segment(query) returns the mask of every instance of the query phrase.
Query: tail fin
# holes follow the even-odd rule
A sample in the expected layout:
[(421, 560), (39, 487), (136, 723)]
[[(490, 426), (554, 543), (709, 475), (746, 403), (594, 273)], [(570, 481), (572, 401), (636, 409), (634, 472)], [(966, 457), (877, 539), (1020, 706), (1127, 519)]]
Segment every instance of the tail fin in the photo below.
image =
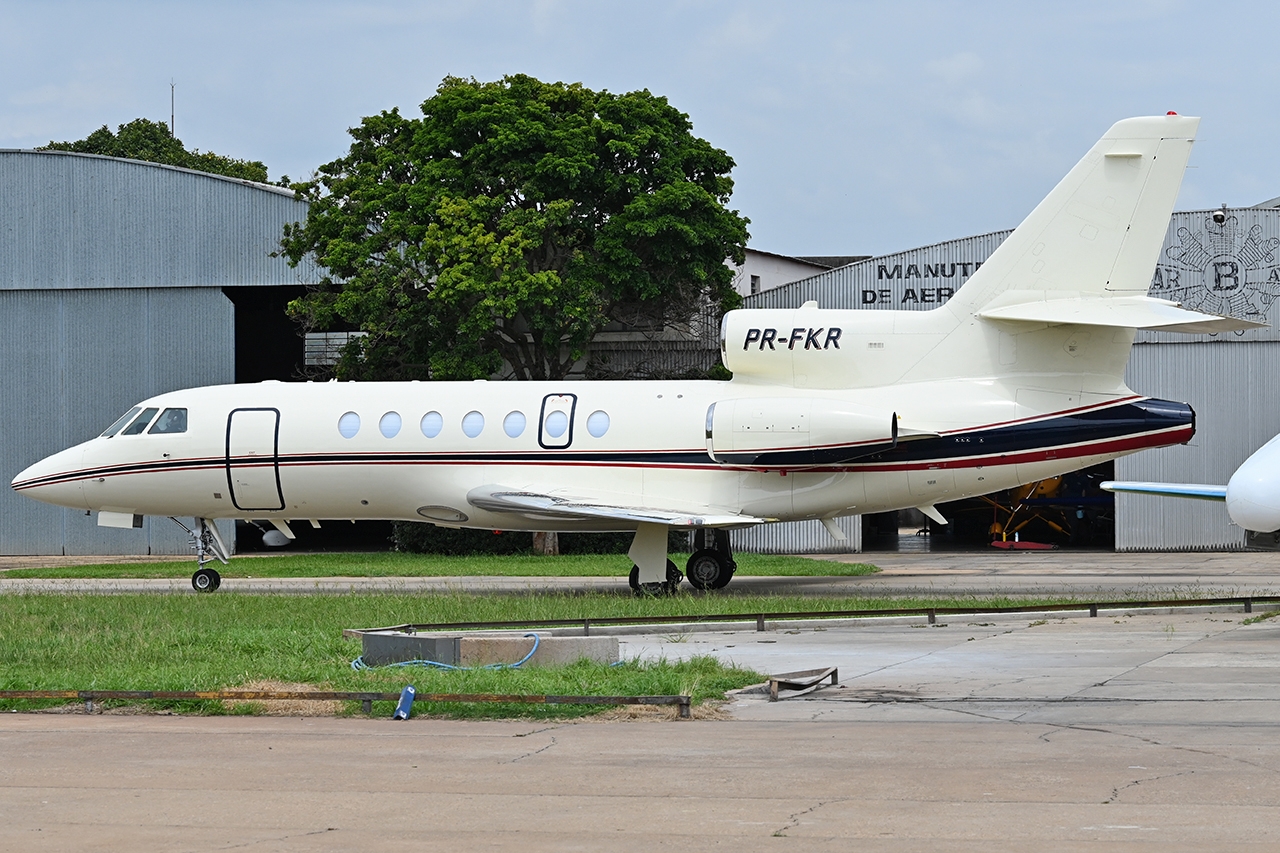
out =
[(933, 311), (939, 327), (946, 311), (952, 324), (937, 347), (914, 365), (904, 379), (919, 380), (979, 375), (1003, 376), (1016, 387), (1069, 393), (1128, 394), (1123, 377), (1136, 328), (1205, 332), (1258, 327), (1257, 323), (1185, 310), (1179, 304), (1145, 295), (1165, 237), (1199, 119), (1172, 115), (1127, 119), (1116, 123), (941, 309)]
[[(1116, 123), (1042, 201), (947, 304), (953, 312), (969, 316), (993, 305), (1076, 296), (1145, 295), (1165, 237), (1200, 118), (1171, 115), (1125, 119)], [(1027, 292), (1027, 299), (1017, 299), (1018, 292)]]

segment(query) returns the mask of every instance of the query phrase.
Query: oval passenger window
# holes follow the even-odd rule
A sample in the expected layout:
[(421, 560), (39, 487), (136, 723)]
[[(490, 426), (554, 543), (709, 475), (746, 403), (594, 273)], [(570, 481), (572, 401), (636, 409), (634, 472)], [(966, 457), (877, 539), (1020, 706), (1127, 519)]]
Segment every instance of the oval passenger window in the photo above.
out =
[(383, 436), (389, 439), (395, 437), (401, 429), (402, 423), (401, 416), (396, 412), (387, 412), (382, 417), (379, 423), (379, 429)]
[(338, 424), (339, 431), (342, 436), (349, 439), (354, 437), (358, 432), (360, 428), (360, 420), (359, 415), (353, 412), (347, 412), (340, 417)]
[(596, 438), (600, 438), (608, 431), (610, 424), (610, 419), (608, 414), (601, 410), (597, 410), (590, 415), (587, 422), (587, 428), (590, 435)]
[(503, 425), (505, 433), (511, 438), (516, 438), (522, 434), (526, 425), (526, 419), (524, 413), (517, 411), (513, 411), (508, 414), (504, 420)]
[(428, 438), (435, 438), (441, 432), (443, 424), (443, 419), (440, 413), (435, 411), (431, 411), (424, 415), (420, 425), (423, 435)]
[(554, 438), (559, 438), (564, 434), (568, 426), (568, 418), (564, 411), (557, 410), (550, 413), (547, 417), (545, 423), (545, 430), (547, 434)]
[(464, 434), (471, 438), (477, 437), (482, 431), (484, 427), (484, 418), (482, 414), (477, 411), (472, 411), (463, 417), (462, 426)]

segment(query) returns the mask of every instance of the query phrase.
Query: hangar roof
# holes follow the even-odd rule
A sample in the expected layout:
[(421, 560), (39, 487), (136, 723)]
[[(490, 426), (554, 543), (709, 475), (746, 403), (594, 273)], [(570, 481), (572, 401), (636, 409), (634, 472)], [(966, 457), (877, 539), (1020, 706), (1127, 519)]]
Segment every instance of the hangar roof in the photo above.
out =
[(314, 268), (304, 264), (292, 270), (283, 258), (269, 256), (278, 246), (284, 224), (305, 220), (308, 207), (288, 189), (160, 164), (70, 152), (0, 149), (0, 290), (186, 287), (311, 284), (318, 278)]

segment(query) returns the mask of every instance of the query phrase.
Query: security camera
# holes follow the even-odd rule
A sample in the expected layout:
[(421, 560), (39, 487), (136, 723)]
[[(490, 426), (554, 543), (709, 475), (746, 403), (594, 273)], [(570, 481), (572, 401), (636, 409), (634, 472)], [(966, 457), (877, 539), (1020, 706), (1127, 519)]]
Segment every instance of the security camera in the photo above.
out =
[(1227, 217), (1226, 214), (1225, 209), (1214, 210), (1212, 214), (1212, 219), (1214, 223), (1221, 225), (1225, 223)]

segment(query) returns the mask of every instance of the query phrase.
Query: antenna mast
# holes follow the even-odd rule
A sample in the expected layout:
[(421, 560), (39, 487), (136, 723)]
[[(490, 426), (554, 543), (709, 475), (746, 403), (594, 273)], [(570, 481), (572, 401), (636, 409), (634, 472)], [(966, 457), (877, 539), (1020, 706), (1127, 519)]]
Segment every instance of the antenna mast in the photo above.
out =
[(173, 80), (171, 77), (171, 119), (170, 126), (171, 136), (175, 136), (174, 110), (175, 94), (175, 85)]

